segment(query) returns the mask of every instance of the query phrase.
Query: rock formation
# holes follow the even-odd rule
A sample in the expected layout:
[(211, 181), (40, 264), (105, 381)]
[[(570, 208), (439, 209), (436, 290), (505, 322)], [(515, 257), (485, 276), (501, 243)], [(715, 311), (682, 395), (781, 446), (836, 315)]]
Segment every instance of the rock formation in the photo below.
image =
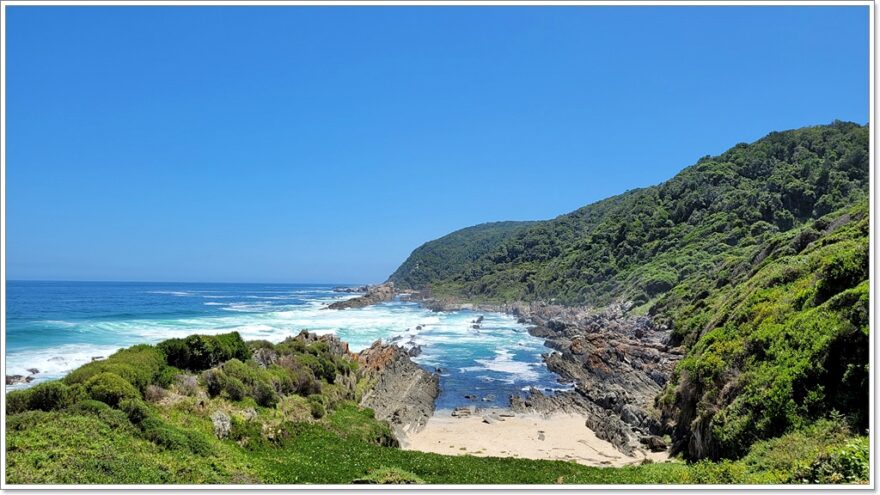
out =
[(392, 300), (394, 298), (395, 292), (393, 283), (389, 282), (383, 284), (369, 287), (365, 295), (347, 300), (335, 302), (329, 305), (327, 309), (337, 309), (358, 308)]
[(434, 402), (439, 394), (439, 375), (427, 372), (409, 359), (406, 351), (392, 344), (384, 344), (379, 341), (356, 355), (362, 376), (367, 379), (370, 385), (359, 402), (361, 406), (373, 409), (377, 419), (388, 420), (398, 440), (404, 439), (406, 434), (423, 428), (434, 411)]

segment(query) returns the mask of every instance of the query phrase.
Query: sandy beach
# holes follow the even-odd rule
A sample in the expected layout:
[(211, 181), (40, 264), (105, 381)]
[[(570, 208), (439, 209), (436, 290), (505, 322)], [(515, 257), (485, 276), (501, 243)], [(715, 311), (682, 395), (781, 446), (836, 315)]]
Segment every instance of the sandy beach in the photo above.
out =
[[(654, 462), (662, 462), (669, 457), (666, 453), (639, 452), (633, 457), (625, 456), (608, 442), (600, 439), (584, 425), (586, 419), (579, 415), (561, 414), (548, 417), (531, 414), (517, 414), (512, 417), (500, 417), (499, 414), (512, 414), (505, 411), (494, 410), (491, 414), (483, 413), (461, 418), (451, 416), (449, 411), (438, 411), (421, 431), (409, 434), (401, 446), (406, 450), (415, 450), (450, 455), (470, 455), (572, 461), (591, 466), (621, 466), (641, 463), (646, 458)], [(488, 415), (493, 418), (486, 424), (483, 417)]]

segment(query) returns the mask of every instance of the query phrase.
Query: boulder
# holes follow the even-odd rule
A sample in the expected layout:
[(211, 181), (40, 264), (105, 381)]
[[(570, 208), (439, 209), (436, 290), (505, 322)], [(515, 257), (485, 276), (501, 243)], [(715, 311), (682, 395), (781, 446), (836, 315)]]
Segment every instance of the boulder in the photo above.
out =
[(231, 419), (228, 414), (222, 411), (216, 411), (211, 416), (215, 436), (220, 439), (227, 438), (231, 430)]
[(5, 375), (5, 385), (19, 385), (29, 383), (34, 380), (33, 376), (11, 375)]

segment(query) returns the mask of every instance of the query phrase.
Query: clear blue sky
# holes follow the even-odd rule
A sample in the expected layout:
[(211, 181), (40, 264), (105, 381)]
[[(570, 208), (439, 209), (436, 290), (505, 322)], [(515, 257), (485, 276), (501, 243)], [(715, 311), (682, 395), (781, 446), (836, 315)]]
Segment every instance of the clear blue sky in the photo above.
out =
[(489, 221), (550, 218), (627, 189), (659, 183), (702, 157), (780, 130), (841, 120), (868, 122), (868, 7), (672, 7), (312, 8), (282, 7), (10, 7), (7, 11), (7, 258), (9, 279), (177, 281), (380, 282), (419, 244), (462, 227)]

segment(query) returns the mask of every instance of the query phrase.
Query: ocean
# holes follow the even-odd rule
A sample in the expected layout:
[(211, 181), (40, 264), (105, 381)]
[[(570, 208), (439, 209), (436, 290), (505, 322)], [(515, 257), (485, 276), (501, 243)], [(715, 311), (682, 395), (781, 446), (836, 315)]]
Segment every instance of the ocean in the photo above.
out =
[[(546, 391), (570, 389), (543, 365), (542, 353), (552, 352), (510, 315), (470, 311), (433, 312), (411, 302), (397, 300), (364, 308), (338, 311), (323, 309), (327, 304), (357, 295), (334, 292), (333, 285), (79, 282), (8, 281), (7, 285), (6, 374), (28, 374), (27, 368), (39, 369), (33, 384), (59, 377), (99, 356), (105, 357), (120, 348), (198, 333), (212, 334), (238, 331), (245, 340), (260, 339), (278, 342), (305, 329), (318, 333), (333, 333), (349, 344), (352, 351), (360, 351), (379, 339), (405, 346), (420, 345), (423, 353), (412, 359), (429, 371), (441, 370), (441, 394), (436, 403), (438, 410), (467, 405), (506, 407), (510, 394), (523, 394), (530, 386)], [(478, 330), (471, 327), (479, 315), (484, 317)]]

